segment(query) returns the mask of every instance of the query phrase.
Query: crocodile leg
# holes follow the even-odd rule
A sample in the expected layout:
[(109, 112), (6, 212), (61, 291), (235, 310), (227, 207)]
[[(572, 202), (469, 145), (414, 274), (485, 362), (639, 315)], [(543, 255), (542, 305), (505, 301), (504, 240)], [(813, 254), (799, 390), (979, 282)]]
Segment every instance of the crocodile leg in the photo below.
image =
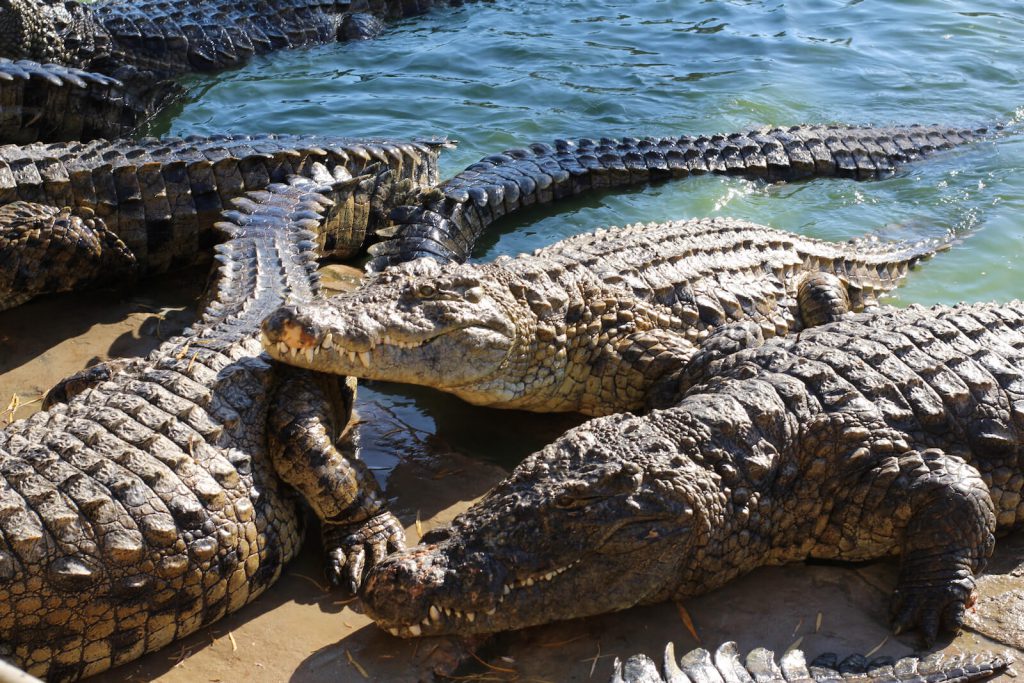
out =
[(70, 290), (84, 283), (92, 283), (133, 274), (135, 270), (135, 257), (122, 241), (105, 227), (104, 222), (85, 211), (75, 214), (69, 210), (25, 201), (18, 201), (0, 207), (0, 253), (5, 255), (0, 272), (0, 310), (11, 308), (40, 294)]
[(853, 310), (847, 284), (834, 274), (821, 272), (803, 274), (797, 289), (797, 301), (804, 328), (836, 321), (843, 315)]
[(59, 403), (66, 403), (75, 396), (89, 389), (94, 388), (105, 382), (110, 381), (115, 373), (126, 370), (141, 370), (145, 365), (145, 360), (138, 358), (113, 358), (82, 370), (62, 379), (47, 392), (43, 399), (42, 408), (46, 410)]
[(940, 627), (955, 631), (963, 623), (964, 611), (973, 601), (974, 576), (983, 569), (994, 548), (995, 513), (989, 490), (976, 469), (962, 460), (934, 448), (918, 453), (913, 451), (901, 457), (901, 471), (909, 464), (914, 468), (909, 474), (913, 478), (906, 489), (906, 502), (911, 506), (911, 516), (903, 535), (900, 574), (891, 606), (892, 625), (896, 633), (916, 627), (920, 627), (926, 646), (933, 644)]
[(371, 566), (381, 560), (389, 551), (405, 548), (404, 529), (391, 513), (385, 510), (379, 486), (369, 469), (356, 456), (357, 443), (351, 429), (343, 435), (338, 446), (338, 435), (349, 421), (355, 390), (355, 378), (338, 378), (281, 366), (278, 385), (268, 418), (271, 460), (278, 475), (300, 493), (320, 519), (327, 558), (326, 575), (333, 585), (345, 585), (354, 592), (359, 588), (368, 553)]

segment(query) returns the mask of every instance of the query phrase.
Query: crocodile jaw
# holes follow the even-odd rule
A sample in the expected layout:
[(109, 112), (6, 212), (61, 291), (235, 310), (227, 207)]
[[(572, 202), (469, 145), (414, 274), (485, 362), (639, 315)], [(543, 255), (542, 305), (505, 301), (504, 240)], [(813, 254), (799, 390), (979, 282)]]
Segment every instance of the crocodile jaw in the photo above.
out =
[(384, 316), (362, 314), (360, 310), (361, 302), (339, 296), (335, 301), (315, 304), (304, 304), (301, 311), (291, 306), (284, 306), (267, 318), (263, 325), (262, 342), (267, 353), (276, 360), (326, 373), (430, 386), (451, 391), (497, 375), (515, 345), (515, 328), (498, 314), (475, 319), (469, 316), (462, 316), (433, 325), (420, 320), (408, 325), (390, 309), (382, 308)]
[(582, 435), (583, 425), (522, 463), (512, 475), (447, 527), (428, 532), (417, 547), (391, 555), (371, 570), (361, 595), (366, 612), (384, 629), (402, 638), (424, 635), (489, 633), (608, 612), (666, 599), (679, 588), (684, 567), (693, 560), (694, 499), (680, 488), (678, 495), (667, 495), (664, 474), (649, 478), (645, 465), (617, 459), (617, 454)]

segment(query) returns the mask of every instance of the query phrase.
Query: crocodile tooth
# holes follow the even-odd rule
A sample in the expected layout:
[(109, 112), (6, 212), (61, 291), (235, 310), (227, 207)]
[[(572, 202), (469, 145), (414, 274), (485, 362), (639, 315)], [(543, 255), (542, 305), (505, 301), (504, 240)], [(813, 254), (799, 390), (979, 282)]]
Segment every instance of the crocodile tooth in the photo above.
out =
[(330, 350), (333, 346), (333, 334), (329, 332), (325, 335), (321, 345), (324, 350)]
[(351, 365), (355, 365), (355, 359), (356, 353), (353, 351), (348, 351), (346, 352), (348, 360)]
[(471, 623), (475, 621), (476, 613), (468, 610), (465, 615), (466, 619)]
[(511, 586), (506, 584), (503, 589), (503, 595), (507, 595), (510, 594), (512, 589)]
[(431, 620), (439, 620), (441, 612), (436, 605), (431, 605), (429, 610), (428, 617)]
[(276, 345), (280, 354), (285, 355), (289, 352), (289, 347), (285, 342), (281, 341)]
[(549, 581), (555, 576), (556, 576), (557, 572), (553, 570), (545, 574), (543, 578), (544, 580)]
[(530, 577), (526, 579), (525, 584), (528, 587), (533, 586), (535, 582), (534, 583), (534, 578)]
[(297, 358), (299, 350), (298, 348), (292, 347), (290, 349), (290, 353), (292, 357), (293, 358)]
[(451, 608), (447, 607), (443, 607), (443, 611), (446, 616), (450, 617), (452, 616), (452, 612)]
[(485, 613), (487, 616), (491, 616), (495, 614), (497, 609), (496, 605), (495, 607), (493, 607)]
[(370, 366), (370, 351), (359, 352), (359, 357), (360, 361), (364, 367), (369, 368)]
[(421, 620), (420, 624), (423, 626), (428, 626), (431, 624), (431, 620), (429, 614), (428, 616)]
[(312, 364), (314, 362), (315, 352), (312, 347), (305, 350), (305, 356), (308, 363)]
[(412, 636), (417, 637), (421, 635), (422, 631), (419, 625), (415, 624), (407, 628)]
[(396, 637), (399, 637), (399, 630), (396, 626), (391, 628), (387, 629), (390, 634)]

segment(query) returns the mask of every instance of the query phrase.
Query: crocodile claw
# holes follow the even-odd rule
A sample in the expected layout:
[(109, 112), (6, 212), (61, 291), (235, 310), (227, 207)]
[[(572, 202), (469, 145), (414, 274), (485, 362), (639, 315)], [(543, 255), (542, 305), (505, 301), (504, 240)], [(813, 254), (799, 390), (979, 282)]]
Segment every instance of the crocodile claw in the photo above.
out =
[(965, 611), (972, 602), (973, 582), (955, 581), (938, 586), (915, 586), (898, 589), (894, 592), (890, 611), (893, 632), (896, 634), (916, 628), (920, 631), (922, 642), (927, 647), (932, 647), (941, 630), (956, 632), (963, 624)]
[(358, 591), (367, 570), (383, 560), (389, 553), (406, 549), (405, 531), (399, 521), (389, 512), (382, 512), (362, 522), (351, 525), (327, 527), (324, 531), (324, 546), (327, 553), (325, 574), (332, 586), (345, 586), (352, 594)]

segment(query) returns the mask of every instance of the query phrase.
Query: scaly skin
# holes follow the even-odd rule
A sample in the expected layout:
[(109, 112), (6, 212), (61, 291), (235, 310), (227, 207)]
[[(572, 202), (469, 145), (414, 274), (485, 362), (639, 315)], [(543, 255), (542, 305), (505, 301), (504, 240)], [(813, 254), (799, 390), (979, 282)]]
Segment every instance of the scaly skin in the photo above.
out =
[(102, 0), (88, 4), (39, 0), (1, 0), (0, 5), (0, 56), (60, 64), (108, 74), (125, 65), (149, 72), (158, 78), (196, 71), (210, 71), (243, 65), (253, 56), (279, 49), (372, 36), (383, 28), (379, 20), (419, 15), (445, 0), (275, 0), (271, 3), (258, 0), (197, 0), (176, 6), (157, 0)]
[(596, 190), (642, 184), (709, 173), (733, 175), (772, 182), (824, 177), (876, 178), (889, 175), (900, 165), (938, 150), (970, 142), (986, 133), (985, 129), (970, 130), (936, 126), (917, 126), (882, 128), (838, 126), (794, 126), (787, 129), (760, 129), (747, 132), (693, 137), (556, 140), (553, 145), (539, 144), (486, 157), (423, 196), (422, 205), (403, 208), (394, 214), (398, 226), (385, 233), (395, 238), (370, 247), (372, 270), (382, 270), (388, 265), (426, 256), (443, 262), (467, 260), (478, 236), (494, 221), (527, 205), (542, 204)]
[[(0, 432), (0, 656), (49, 681), (73, 680), (131, 660), (190, 633), (249, 602), (272, 584), (299, 547), (301, 526), (291, 488), (299, 492), (321, 519), (334, 572), (357, 583), (368, 554), (372, 563), (404, 542), (400, 525), (382, 509), (373, 476), (352, 455), (334, 446), (350, 410), (354, 384), (274, 364), (260, 352), (257, 322), (287, 298), (303, 300), (317, 296), (315, 229), (340, 219), (336, 207), (349, 205), (348, 194), (366, 194), (366, 178), (334, 179), (324, 166), (310, 165), (310, 178), (331, 178), (326, 185), (299, 175), (237, 198), (218, 226), (229, 238), (215, 250), (220, 261), (212, 298), (197, 324), (163, 344), (148, 357), (82, 373), (82, 382), (66, 382), (60, 401)], [(356, 206), (378, 198), (356, 197)]]
[[(368, 234), (387, 222), (385, 208), (401, 201), (397, 195), (417, 186), (436, 183), (436, 159), (445, 142), (400, 142), (309, 136), (267, 135), (131, 141), (14, 145), (0, 146), (0, 205), (21, 201), (18, 211), (37, 232), (36, 239), (28, 240), (20, 225), (0, 225), (0, 311), (44, 293), (67, 291), (86, 285), (97, 271), (109, 280), (159, 273), (207, 260), (218, 237), (213, 223), (234, 198), (307, 170), (316, 161), (334, 175), (366, 175), (367, 193), (346, 195), (345, 202), (334, 207), (328, 225), (318, 236), (321, 254), (343, 257), (356, 253)], [(70, 207), (72, 219), (94, 226), (96, 233), (85, 241), (60, 229), (48, 231), (40, 227), (57, 208)], [(78, 262), (84, 266), (71, 271), (57, 268), (65, 262)], [(96, 253), (91, 244), (106, 244), (113, 253)], [(371, 196), (371, 203), (357, 204), (355, 198)], [(114, 234), (120, 241), (112, 244), (107, 235)]]
[(52, 142), (128, 136), (143, 125), (161, 108), (180, 95), (183, 90), (171, 81), (152, 81), (148, 79), (134, 79), (131, 69), (118, 70), (118, 78), (54, 64), (43, 64), (22, 60), (14, 62), (0, 58), (0, 142), (22, 144), (43, 140)]
[(611, 683), (670, 683), (709, 682), (741, 683), (745, 681), (764, 683), (890, 683), (929, 681), (933, 683), (963, 683), (987, 679), (1006, 670), (1009, 665), (1003, 658), (993, 655), (946, 659), (940, 654), (925, 658), (907, 657), (898, 660), (888, 657), (880, 657), (870, 661), (860, 655), (852, 655), (839, 662), (836, 656), (830, 653), (819, 656), (808, 665), (802, 651), (794, 649), (788, 650), (777, 663), (773, 651), (760, 648), (751, 651), (742, 664), (735, 642), (724, 643), (713, 653), (701, 648), (694, 649), (677, 660), (672, 642), (666, 646), (663, 662), (664, 678), (652, 660), (644, 655), (634, 655), (623, 663), (616, 659)]
[[(401, 636), (487, 633), (602, 613), (705, 593), (755, 568), (813, 558), (860, 561), (899, 554), (900, 574), (890, 607), (894, 630), (919, 628), (927, 643), (941, 630), (958, 628), (971, 598), (976, 576), (993, 550), (995, 534), (1017, 527), (1024, 516), (1020, 459), (1024, 452), (1021, 392), (1024, 382), (1024, 301), (1002, 305), (983, 304), (851, 314), (836, 322), (762, 342), (757, 325), (742, 323), (722, 328), (690, 363), (682, 397), (643, 416), (621, 414), (590, 420), (524, 461), (512, 474), (448, 527), (427, 534), (419, 547), (395, 554), (373, 569), (364, 584), (363, 605), (379, 625)], [(742, 340), (751, 348), (729, 353)]]
[(825, 242), (732, 219), (718, 218), (633, 226), (574, 237), (537, 252), (484, 265), (454, 264), (439, 266), (427, 258), (371, 276), (352, 294), (278, 310), (263, 325), (265, 349), (277, 360), (327, 373), (432, 386), (475, 404), (538, 411), (578, 411), (592, 416), (642, 408), (657, 380), (685, 361), (712, 330), (732, 320), (755, 320), (766, 336), (782, 335), (874, 303), (878, 294), (896, 286), (914, 262), (948, 246), (947, 242), (885, 243), (862, 240), (841, 244)]

